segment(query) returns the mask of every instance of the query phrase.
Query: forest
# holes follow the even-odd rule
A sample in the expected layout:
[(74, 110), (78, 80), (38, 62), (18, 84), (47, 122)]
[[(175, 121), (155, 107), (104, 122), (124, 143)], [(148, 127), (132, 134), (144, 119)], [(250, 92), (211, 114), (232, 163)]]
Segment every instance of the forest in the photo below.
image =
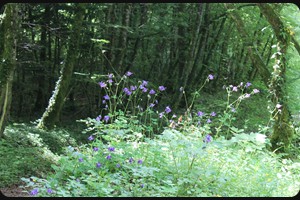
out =
[(298, 5), (290, 3), (6, 3), (0, 9), (0, 194), (12, 197), (291, 197), (299, 194), (300, 184), (300, 14)]

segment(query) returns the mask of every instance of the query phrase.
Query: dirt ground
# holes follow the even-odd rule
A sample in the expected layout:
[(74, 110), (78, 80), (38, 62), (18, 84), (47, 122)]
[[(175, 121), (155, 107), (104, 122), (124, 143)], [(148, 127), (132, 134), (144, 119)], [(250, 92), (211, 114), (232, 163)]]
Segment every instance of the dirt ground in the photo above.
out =
[(21, 187), (20, 189), (18, 185), (12, 185), (12, 186), (4, 188), (0, 188), (0, 197), (4, 196), (9, 197), (29, 197), (31, 196), (27, 193), (22, 191), (24, 190)]

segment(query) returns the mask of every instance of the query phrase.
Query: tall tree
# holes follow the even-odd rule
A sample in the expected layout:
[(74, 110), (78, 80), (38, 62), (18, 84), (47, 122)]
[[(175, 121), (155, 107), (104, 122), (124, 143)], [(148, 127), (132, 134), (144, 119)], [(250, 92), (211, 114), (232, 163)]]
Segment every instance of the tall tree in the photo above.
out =
[(16, 67), (17, 43), (17, 38), (20, 27), (19, 8), (19, 4), (6, 4), (4, 13), (5, 17), (3, 22), (3, 26), (4, 34), (3, 33), (4, 46), (3, 44), (4, 49), (2, 53), (0, 67), (0, 95), (1, 93), (0, 100), (0, 138), (3, 137), (3, 134), (9, 113), (11, 105), (12, 97), (12, 86), (14, 71)]
[(44, 113), (37, 126), (39, 128), (52, 128), (55, 123), (59, 121), (59, 116), (62, 108), (64, 104), (65, 99), (67, 96), (75, 62), (78, 55), (78, 50), (80, 38), (81, 30), (82, 30), (83, 22), (85, 11), (85, 4), (79, 3), (75, 5), (74, 10), (75, 14), (72, 28), (72, 32), (68, 43), (68, 47), (66, 59), (65, 63), (61, 70), (61, 74), (56, 84), (56, 86), (52, 96), (49, 101), (49, 104)]
[(278, 15), (270, 5), (266, 3), (257, 4), (261, 12), (265, 17), (272, 27), (278, 41), (277, 46), (277, 50), (275, 58), (275, 62), (273, 68), (274, 69), (270, 83), (271, 100), (276, 107), (273, 113), (273, 119), (275, 120), (271, 137), (272, 148), (275, 150), (276, 149), (283, 146), (284, 148), (288, 146), (294, 132), (288, 107), (287, 99), (286, 86), (286, 65), (287, 67), (286, 58), (286, 54), (291, 38), (290, 32), (285, 26)]

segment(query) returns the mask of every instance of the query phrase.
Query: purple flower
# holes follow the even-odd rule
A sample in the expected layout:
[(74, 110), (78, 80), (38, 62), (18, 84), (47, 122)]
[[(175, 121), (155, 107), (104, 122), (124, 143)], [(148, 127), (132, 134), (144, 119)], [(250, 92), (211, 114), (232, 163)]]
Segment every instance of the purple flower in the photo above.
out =
[(104, 116), (103, 120), (107, 123), (110, 118), (107, 114), (106, 116)]
[(97, 83), (99, 84), (101, 88), (103, 88), (107, 86), (106, 83), (101, 81), (102, 82)]
[(97, 168), (99, 168), (103, 165), (99, 162), (97, 162), (96, 165)]
[(129, 159), (129, 163), (132, 163), (134, 160), (132, 157)]
[(145, 86), (142, 90), (144, 93), (148, 91), (148, 90)]
[(94, 147), (93, 149), (94, 151), (98, 151), (99, 150), (98, 147)]
[(142, 86), (147, 86), (148, 82), (148, 81), (143, 80), (142, 82)]
[(111, 159), (111, 155), (109, 155), (105, 157), (107, 158), (105, 159), (110, 160)]
[(88, 137), (88, 140), (92, 141), (94, 139), (92, 135)]
[(210, 115), (214, 117), (215, 115), (216, 117), (216, 113), (214, 112), (213, 111)]
[(253, 91), (254, 93), (258, 93), (261, 92), (257, 89), (254, 89)]
[(102, 104), (106, 104), (106, 100), (104, 100), (103, 99)]
[(130, 90), (133, 91), (135, 91), (137, 88), (137, 86), (130, 86)]
[(128, 77), (131, 76), (133, 73), (129, 71), (128, 71), (124, 74)]
[(162, 118), (164, 114), (164, 112), (160, 112), (162, 113), (159, 113), (159, 118)]
[(155, 90), (151, 89), (149, 92), (150, 95), (152, 95), (156, 93)]
[(112, 82), (113, 84), (113, 80), (112, 79), (108, 79), (108, 81), (107, 82), (111, 84)]
[(276, 107), (278, 109), (280, 109), (282, 106), (283, 105), (277, 104)]
[(108, 147), (108, 149), (111, 153), (112, 152), (116, 149), (113, 147)]
[(111, 73), (112, 74), (108, 74), (108, 78), (111, 79), (115, 76)]
[(247, 88), (251, 86), (252, 84), (249, 82), (247, 82), (245, 86)]
[(197, 116), (201, 117), (202, 116), (205, 114), (201, 111), (198, 111), (197, 114)]
[(96, 117), (96, 121), (100, 121), (102, 116), (100, 115)]
[(158, 86), (160, 87), (158, 88), (161, 92), (162, 91), (166, 90), (166, 87), (162, 86)]
[(171, 112), (171, 110), (169, 106), (168, 105), (165, 109), (165, 111), (167, 114)]
[(235, 108), (231, 108), (232, 113), (233, 112), (236, 112), (236, 109)]
[(237, 87), (235, 85), (232, 89), (232, 91), (238, 92), (237, 91)]
[(204, 142), (208, 143), (212, 141), (212, 136), (208, 134), (205, 136)]
[(151, 107), (151, 108), (155, 106), (156, 105), (152, 103), (148, 106), (150, 107)]
[(37, 195), (38, 193), (38, 189), (36, 188), (32, 190), (30, 194), (33, 196)]
[(144, 188), (144, 184), (141, 184), (141, 188)]
[(123, 91), (124, 91), (127, 96), (128, 94), (128, 96), (132, 94), (132, 93), (128, 88), (124, 88)]
[(139, 164), (142, 164), (143, 161), (140, 159), (136, 162)]
[(119, 163), (115, 165), (117, 166), (115, 167), (120, 168), (120, 164)]
[(110, 98), (107, 94), (102, 97), (106, 100), (109, 100)]
[(245, 98), (249, 98), (250, 96), (250, 94), (246, 93), (245, 94)]
[(83, 158), (79, 158), (79, 162), (83, 162)]
[(215, 77), (211, 74), (209, 74), (208, 77), (209, 80), (213, 80), (214, 78)]
[(51, 194), (52, 192), (53, 194), (53, 190), (49, 188), (48, 190), (47, 188), (47, 193)]
[(212, 121), (209, 119), (207, 119), (207, 123), (211, 123)]

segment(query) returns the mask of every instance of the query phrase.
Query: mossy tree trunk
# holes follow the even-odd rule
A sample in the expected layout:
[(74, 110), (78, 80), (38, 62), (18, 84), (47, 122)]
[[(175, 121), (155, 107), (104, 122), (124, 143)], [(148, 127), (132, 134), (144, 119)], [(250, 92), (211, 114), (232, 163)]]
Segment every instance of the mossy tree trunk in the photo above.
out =
[(4, 13), (5, 17), (2, 25), (4, 33), (3, 38), (4, 43), (3, 46), (4, 47), (1, 58), (0, 69), (0, 95), (1, 93), (0, 100), (0, 138), (3, 137), (3, 134), (9, 113), (11, 105), (12, 95), (12, 86), (14, 71), (16, 67), (16, 62), (17, 40), (18, 32), (20, 25), (20, 19), (18, 15), (19, 9), (18, 4), (6, 4)]
[(294, 132), (294, 129), (292, 125), (291, 118), (289, 112), (287, 100), (286, 96), (287, 96), (285, 85), (286, 81), (286, 52), (288, 48), (291, 38), (290, 31), (286, 28), (281, 20), (274, 10), (269, 4), (265, 3), (260, 3), (262, 4), (257, 4), (261, 12), (265, 17), (272, 27), (278, 41), (277, 46), (277, 51), (273, 68), (274, 69), (270, 83), (271, 100), (276, 107), (273, 113), (274, 124), (273, 128), (274, 128), (271, 138), (271, 141), (273, 150), (282, 147), (286, 148), (290, 143), (291, 138)]
[(82, 23), (84, 18), (85, 10), (85, 4), (81, 3), (77, 3), (75, 9), (74, 23), (72, 27), (72, 32), (68, 44), (68, 48), (66, 60), (61, 70), (61, 74), (57, 82), (56, 81), (56, 86), (52, 96), (49, 101), (49, 104), (44, 113), (37, 126), (39, 128), (52, 128), (59, 120), (60, 113), (62, 108), (64, 104), (65, 99), (69, 90), (69, 87), (73, 71), (74, 65), (76, 61), (78, 53), (79, 42), (81, 38), (80, 35), (82, 28)]

